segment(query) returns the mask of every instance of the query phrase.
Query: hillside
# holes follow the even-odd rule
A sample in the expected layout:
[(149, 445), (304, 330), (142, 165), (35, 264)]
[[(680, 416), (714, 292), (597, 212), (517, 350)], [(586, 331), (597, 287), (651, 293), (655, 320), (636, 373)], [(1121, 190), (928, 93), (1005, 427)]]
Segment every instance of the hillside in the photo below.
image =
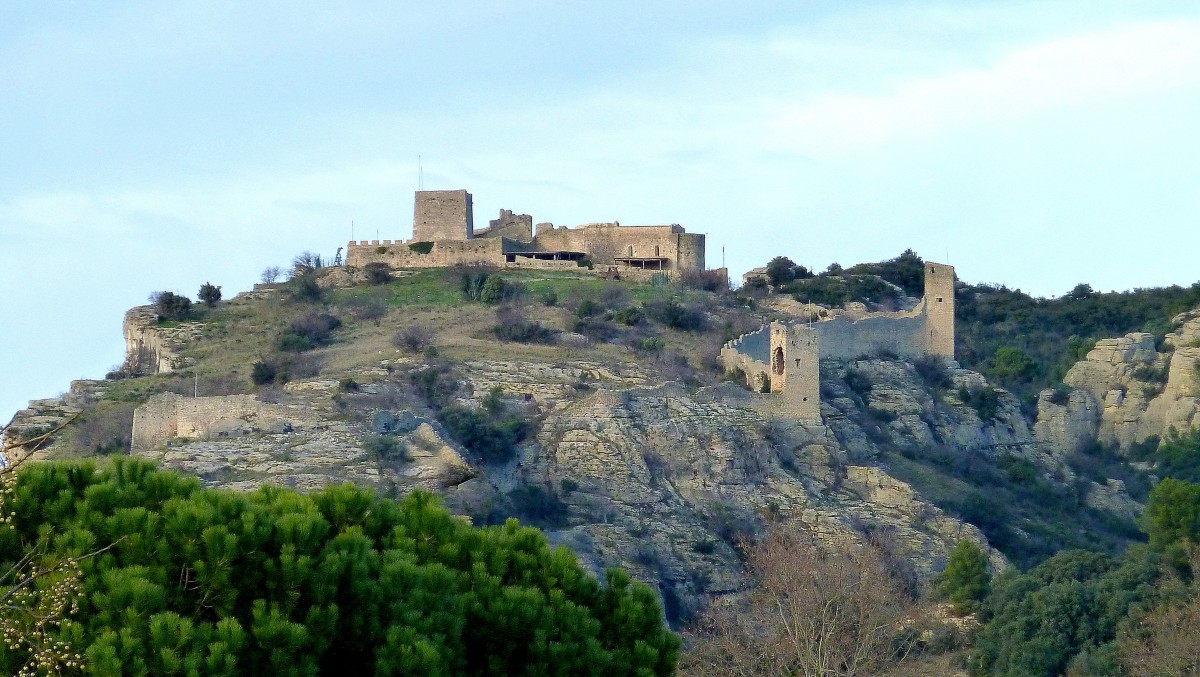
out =
[[(1017, 400), (973, 372), (881, 355), (821, 363), (823, 425), (797, 422), (779, 414), (776, 400), (728, 381), (714, 358), (722, 342), (772, 319), (788, 319), (788, 308), (682, 285), (600, 280), (582, 273), (430, 269), (371, 284), (366, 273), (324, 268), (285, 285), (270, 285), (176, 320), (162, 320), (151, 306), (129, 311), (125, 328), (129, 351), (125, 370), (102, 382), (76, 382), (62, 400), (39, 401), (17, 416), (6, 434), (29, 436), (82, 411), (45, 455), (66, 458), (126, 451), (196, 475), (210, 486), (246, 489), (272, 482), (308, 491), (346, 480), (395, 496), (419, 487), (440, 491), (451, 508), (479, 523), (498, 523), (511, 515), (546, 529), (554, 542), (570, 545), (595, 572), (617, 564), (660, 589), (673, 622), (687, 622), (711, 595), (741, 586), (738, 542), (780, 517), (798, 517), (831, 540), (883, 534), (915, 585), (923, 585), (943, 567), (947, 551), (962, 537), (998, 546), (992, 561), (1031, 564), (1071, 544), (1116, 549), (1138, 534), (1130, 519), (1135, 506), (1098, 471), (1085, 478), (1070, 470), (1069, 458), (1039, 443)], [(182, 408), (207, 407), (208, 418), (190, 430), (156, 431), (147, 412)], [(136, 440), (131, 422), (138, 406), (141, 418)], [(312, 338), (307, 345), (288, 345), (298, 335)], [(324, 336), (310, 326), (326, 317)]]

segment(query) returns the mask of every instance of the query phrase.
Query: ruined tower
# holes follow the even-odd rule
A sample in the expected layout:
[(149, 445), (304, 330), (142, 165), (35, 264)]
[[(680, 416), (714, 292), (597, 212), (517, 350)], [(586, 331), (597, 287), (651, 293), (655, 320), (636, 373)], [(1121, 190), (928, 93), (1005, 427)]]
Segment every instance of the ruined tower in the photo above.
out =
[(770, 326), (769, 376), (771, 383), (771, 392), (781, 394), (781, 413), (799, 420), (820, 421), (819, 360), (817, 334), (809, 327), (802, 325), (788, 325), (774, 321)]
[(435, 241), (461, 241), (473, 238), (473, 218), (472, 195), (465, 190), (452, 190), (448, 191), (417, 191), (415, 195), (413, 235), (414, 241), (426, 242)]
[(929, 262), (925, 262), (925, 290), (924, 294), (925, 308), (925, 329), (928, 354), (936, 355), (950, 360), (954, 360), (955, 331), (954, 327), (955, 307), (954, 291), (955, 275), (953, 266)]

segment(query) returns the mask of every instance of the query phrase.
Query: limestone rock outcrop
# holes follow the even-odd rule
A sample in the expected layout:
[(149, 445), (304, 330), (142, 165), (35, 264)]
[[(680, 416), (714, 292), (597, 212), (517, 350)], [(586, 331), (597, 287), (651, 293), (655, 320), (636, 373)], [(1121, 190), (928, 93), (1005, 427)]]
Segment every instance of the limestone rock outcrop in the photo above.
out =
[(1048, 390), (1039, 396), (1037, 436), (1047, 447), (1061, 453), (1081, 449), (1094, 442), (1124, 450), (1152, 436), (1162, 437), (1172, 429), (1185, 430), (1200, 425), (1200, 316), (1199, 309), (1174, 317), (1175, 330), (1165, 336), (1161, 349), (1156, 350), (1154, 336), (1147, 333), (1131, 333), (1124, 337), (1099, 340), (1084, 360), (1073, 365), (1064, 378), (1064, 383), (1073, 389), (1065, 403), (1062, 395)]
[(169, 326), (159, 326), (157, 313), (152, 306), (138, 306), (126, 312), (123, 323), (123, 332), (126, 343), (126, 356), (121, 369), (129, 374), (146, 375), (171, 372), (191, 365), (191, 361), (181, 355), (182, 348), (200, 336), (201, 324), (194, 322), (182, 322)]

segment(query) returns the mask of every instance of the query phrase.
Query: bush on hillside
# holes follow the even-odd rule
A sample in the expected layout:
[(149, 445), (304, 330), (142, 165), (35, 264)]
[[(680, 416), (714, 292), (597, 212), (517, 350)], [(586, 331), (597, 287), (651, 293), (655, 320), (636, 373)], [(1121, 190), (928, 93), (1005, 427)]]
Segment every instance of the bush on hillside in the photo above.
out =
[(496, 316), (497, 321), (493, 328), (494, 335), (500, 340), (521, 343), (552, 343), (554, 339), (554, 332), (536, 321), (529, 321), (520, 310), (510, 307), (505, 307), (497, 310)]
[(341, 326), (341, 321), (336, 317), (324, 312), (311, 310), (294, 319), (280, 336), (277, 343), (280, 350), (287, 352), (302, 352), (327, 343), (330, 339), (333, 331)]
[(222, 298), (221, 287), (212, 285), (206, 281), (199, 289), (198, 296), (200, 301), (206, 304), (210, 308), (215, 307)]
[(169, 291), (159, 291), (151, 294), (149, 300), (154, 306), (160, 320), (176, 321), (185, 320), (191, 315), (192, 303), (190, 299), (184, 296), (175, 294)]
[(380, 285), (390, 283), (393, 279), (391, 269), (386, 263), (378, 262), (373, 262), (364, 266), (364, 270), (368, 283), (374, 285)]

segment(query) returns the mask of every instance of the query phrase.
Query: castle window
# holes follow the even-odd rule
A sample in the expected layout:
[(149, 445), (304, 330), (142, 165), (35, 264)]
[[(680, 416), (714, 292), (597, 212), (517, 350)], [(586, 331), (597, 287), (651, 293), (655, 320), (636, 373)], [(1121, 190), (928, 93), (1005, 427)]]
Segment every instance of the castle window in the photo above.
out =
[(634, 247), (631, 245), (629, 248), (628, 254), (630, 257), (634, 256)]
[(801, 360), (799, 359), (795, 359), (795, 364), (796, 368), (799, 368), (800, 366)]
[(655, 258), (660, 256), (660, 247), (656, 245), (654, 248), (654, 254)]
[(781, 347), (777, 347), (774, 352), (772, 363), (772, 371), (777, 375), (783, 375), (785, 366), (783, 351)]
[(943, 297), (936, 297), (936, 301), (939, 303), (943, 302)]

